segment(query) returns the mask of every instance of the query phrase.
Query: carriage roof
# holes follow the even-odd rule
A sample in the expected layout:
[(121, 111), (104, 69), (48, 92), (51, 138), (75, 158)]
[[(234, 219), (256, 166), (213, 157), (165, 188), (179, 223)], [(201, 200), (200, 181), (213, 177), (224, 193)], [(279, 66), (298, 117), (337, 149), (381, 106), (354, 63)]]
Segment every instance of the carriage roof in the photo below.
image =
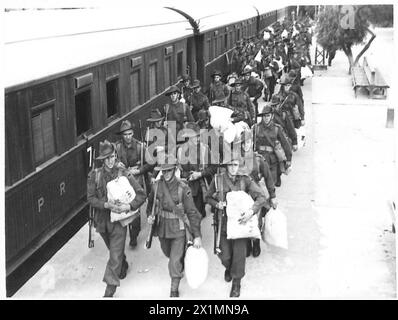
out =
[[(5, 72), (3, 84), (6, 88), (58, 74), (86, 65), (176, 39), (192, 35), (192, 28), (186, 19), (177, 13), (162, 7), (167, 5), (167, 1), (154, 6), (153, 0), (145, 5), (122, 7), (97, 7), (69, 10), (12, 10), (4, 13), (4, 64)], [(177, 8), (189, 13), (195, 20), (199, 20), (199, 25), (202, 32), (213, 28), (256, 16), (256, 10), (251, 6), (231, 5), (226, 8), (222, 6), (194, 6), (185, 2)], [(272, 10), (269, 5), (267, 9), (260, 10), (261, 14)]]

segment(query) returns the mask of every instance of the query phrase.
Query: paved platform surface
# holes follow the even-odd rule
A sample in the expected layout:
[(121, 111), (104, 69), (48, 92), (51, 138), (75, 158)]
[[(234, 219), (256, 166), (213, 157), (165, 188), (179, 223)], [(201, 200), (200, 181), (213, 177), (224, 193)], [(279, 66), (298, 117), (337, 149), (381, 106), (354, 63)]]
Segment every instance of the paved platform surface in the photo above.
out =
[[(331, 68), (306, 81), (303, 90), (305, 99), (306, 119), (306, 145), (294, 154), (292, 172), (282, 178), (282, 186), (276, 190), (280, 208), (287, 215), (289, 250), (278, 249), (262, 243), (262, 254), (257, 258), (247, 258), (246, 275), (242, 280), (241, 299), (387, 299), (396, 298), (396, 258), (395, 235), (391, 231), (391, 215), (388, 203), (395, 195), (397, 189), (396, 154), (396, 130), (385, 129), (386, 115), (386, 102), (359, 97), (356, 101), (346, 73), (348, 64), (343, 52), (338, 52)], [(87, 249), (88, 227), (84, 226), (43, 268), (14, 295), (13, 299), (98, 299), (102, 297), (105, 287), (102, 278), (107, 258), (107, 251), (101, 238), (95, 233), (95, 248)], [(134, 251), (126, 246), (127, 259), (129, 263), (128, 273), (115, 294), (115, 298), (126, 299), (168, 299), (170, 282), (167, 269), (167, 260), (161, 252), (157, 238), (149, 251), (143, 247), (148, 230), (144, 223), (138, 246)], [(228, 299), (230, 287), (223, 279), (223, 268), (217, 257), (212, 253), (213, 235), (210, 215), (202, 221), (203, 244), (209, 256), (209, 272), (206, 282), (198, 289), (190, 289), (184, 278), (179, 288), (182, 299)], [(387, 35), (378, 50), (392, 50), (391, 35)], [(390, 75), (385, 75), (387, 82)]]

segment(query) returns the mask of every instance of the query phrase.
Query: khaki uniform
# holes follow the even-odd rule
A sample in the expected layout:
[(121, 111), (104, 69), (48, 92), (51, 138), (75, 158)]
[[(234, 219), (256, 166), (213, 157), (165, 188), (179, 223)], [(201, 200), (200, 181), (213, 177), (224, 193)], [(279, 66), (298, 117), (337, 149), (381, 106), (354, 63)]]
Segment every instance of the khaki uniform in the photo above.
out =
[[(109, 172), (103, 167), (90, 171), (87, 181), (87, 199), (90, 205), (95, 208), (94, 219), (94, 226), (103, 239), (110, 253), (103, 279), (103, 281), (109, 285), (113, 285), (120, 286), (119, 276), (121, 271), (122, 264), (125, 259), (124, 252), (127, 228), (123, 227), (119, 222), (110, 223), (110, 210), (104, 208), (104, 203), (107, 202), (107, 191), (106, 186), (108, 182), (116, 178), (119, 174), (119, 169), (115, 167)], [(126, 170), (120, 170), (120, 174), (127, 177), (136, 194), (134, 200), (130, 203), (132, 210), (136, 210), (144, 203), (146, 196), (142, 188), (132, 175), (128, 175)]]
[(205, 179), (211, 180), (216, 172), (217, 168), (213, 165), (210, 165), (210, 150), (208, 146), (202, 143), (198, 143), (196, 147), (196, 153), (189, 152), (195, 147), (188, 140), (188, 142), (180, 146), (177, 152), (177, 158), (181, 168), (181, 178), (188, 179), (192, 171), (201, 172), (202, 177), (196, 180), (188, 181), (188, 185), (192, 192), (192, 196), (196, 207), (203, 217), (206, 217), (204, 198), (207, 188)]
[(176, 121), (176, 125), (177, 133), (184, 127), (184, 123), (188, 121), (193, 123), (194, 119), (193, 116), (189, 107), (187, 104), (179, 101), (178, 102), (169, 104), (168, 111), (166, 106), (164, 113), (165, 117), (165, 121)]
[[(166, 183), (163, 179), (159, 180), (157, 193), (158, 207), (158, 221), (155, 233), (159, 238), (162, 251), (169, 260), (168, 266), (169, 272), (171, 278), (183, 278), (183, 261), (187, 239), (186, 234), (187, 223), (189, 223), (189, 229), (194, 239), (201, 236), (200, 226), (201, 216), (194, 204), (191, 191), (187, 184), (174, 177), (171, 181)], [(148, 199), (147, 214), (150, 215), (154, 201), (154, 185)], [(178, 209), (177, 204), (183, 207)]]
[(274, 182), (277, 182), (280, 177), (279, 163), (277, 158), (274, 152), (274, 148), (276, 140), (280, 141), (281, 144), (286, 156), (287, 161), (291, 161), (292, 157), (292, 150), (282, 130), (284, 130), (272, 120), (268, 126), (262, 121), (254, 126), (255, 142), (255, 151), (262, 155), (267, 162), (270, 168)]
[(199, 93), (193, 92), (191, 96), (191, 103), (192, 109), (191, 111), (195, 121), (198, 121), (198, 112), (201, 110), (208, 110), (209, 106), (210, 106), (209, 101), (207, 96), (200, 91)]
[(213, 81), (210, 85), (209, 94), (209, 99), (210, 103), (211, 103), (216, 100), (225, 99), (226, 101), (229, 96), (230, 92), (227, 86), (227, 85), (220, 81), (218, 83), (214, 82)]
[[(247, 238), (228, 240), (227, 237), (227, 216), (224, 212), (221, 223), (221, 238), (220, 242), (221, 252), (219, 256), (223, 265), (230, 273), (233, 279), (241, 279), (245, 274), (245, 269)], [(260, 187), (247, 176), (239, 175), (235, 176), (235, 180), (231, 179), (226, 172), (221, 174), (222, 176), (224, 195), (231, 191), (237, 191), (242, 190), (249, 194), (254, 199), (253, 211), (258, 212), (262, 206), (264, 206), (266, 202), (265, 196)], [(206, 194), (206, 202), (215, 207), (218, 202), (221, 201), (220, 196), (216, 191), (214, 178), (211, 183), (208, 191)]]

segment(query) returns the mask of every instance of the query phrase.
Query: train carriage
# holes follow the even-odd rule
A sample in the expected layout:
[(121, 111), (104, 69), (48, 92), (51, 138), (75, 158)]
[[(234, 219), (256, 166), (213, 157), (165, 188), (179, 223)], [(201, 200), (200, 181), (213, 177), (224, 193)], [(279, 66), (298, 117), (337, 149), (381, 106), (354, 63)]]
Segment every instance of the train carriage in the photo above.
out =
[[(271, 23), (283, 18), (289, 9), (259, 8), (259, 15), (252, 7), (220, 13), (206, 17), (204, 7), (201, 12), (190, 13), (188, 8), (183, 11), (189, 13), (196, 19), (201, 18), (198, 32), (192, 32), (192, 26), (182, 15), (164, 8), (150, 8), (151, 15), (144, 6), (129, 12), (109, 9), (63, 10), (51, 13), (47, 10), (33, 12), (13, 11), (5, 14), (5, 122), (5, 204), (6, 264), (7, 276), (26, 260), (30, 255), (76, 215), (85, 213), (86, 203), (86, 179), (90, 164), (90, 153), (97, 149), (99, 142), (105, 138), (116, 139), (115, 133), (123, 120), (130, 119), (136, 127), (135, 136), (140, 139), (138, 119), (142, 119), (144, 126), (152, 108), (163, 106), (166, 102), (165, 91), (186, 73), (201, 80), (205, 86), (209, 86), (209, 74), (216, 68), (227, 71), (227, 55), (234, 47), (237, 40), (253, 37)], [(32, 27), (22, 31), (18, 27), (22, 22)]]

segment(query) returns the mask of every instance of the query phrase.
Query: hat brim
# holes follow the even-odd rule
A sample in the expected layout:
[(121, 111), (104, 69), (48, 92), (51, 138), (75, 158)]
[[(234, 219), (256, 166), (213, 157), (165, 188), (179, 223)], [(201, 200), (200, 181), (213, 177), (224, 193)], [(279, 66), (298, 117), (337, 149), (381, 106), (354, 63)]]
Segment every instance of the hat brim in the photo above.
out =
[(177, 93), (181, 94), (181, 91), (179, 90), (174, 90), (172, 91), (167, 92), (166, 91), (165, 96), (169, 96), (173, 93), (177, 92)]
[(160, 171), (169, 170), (173, 169), (177, 167), (177, 164), (169, 164), (167, 165), (163, 165), (155, 167), (154, 170)]
[(150, 122), (155, 122), (160, 121), (164, 119), (164, 117), (159, 117), (161, 118), (149, 118), (145, 121)]
[(121, 135), (125, 132), (130, 130), (134, 132), (134, 129), (132, 128), (128, 128), (130, 129), (127, 129), (120, 131), (115, 134), (120, 135)]
[(200, 133), (194, 133), (196, 134), (190, 133), (182, 133), (181, 136), (183, 138), (191, 138), (200, 136)]

